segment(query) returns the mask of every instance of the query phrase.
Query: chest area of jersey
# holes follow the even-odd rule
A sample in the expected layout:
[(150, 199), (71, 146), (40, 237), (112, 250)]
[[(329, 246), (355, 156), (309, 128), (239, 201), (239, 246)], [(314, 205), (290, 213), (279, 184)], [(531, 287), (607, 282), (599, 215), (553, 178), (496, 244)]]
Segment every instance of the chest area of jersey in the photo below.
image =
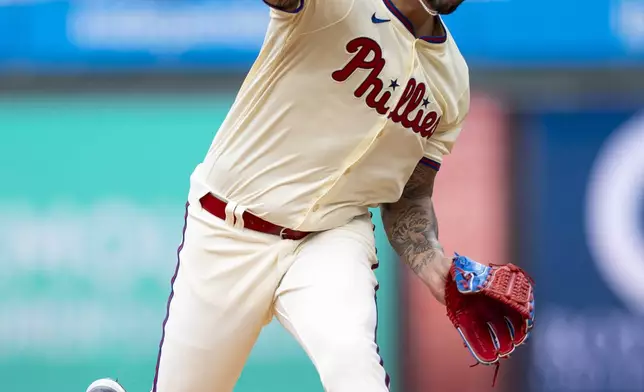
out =
[(437, 100), (440, 94), (432, 81), (433, 74), (428, 64), (415, 53), (413, 48), (398, 48), (392, 51), (384, 50), (379, 42), (370, 37), (360, 37), (349, 40), (346, 44), (345, 49), (348, 55), (343, 63), (338, 64), (331, 74), (332, 80), (341, 84), (339, 93), (354, 94), (357, 104), (366, 106), (377, 115), (386, 116), (392, 122), (415, 133), (424, 138), (430, 138), (441, 122), (442, 114), (441, 106)]

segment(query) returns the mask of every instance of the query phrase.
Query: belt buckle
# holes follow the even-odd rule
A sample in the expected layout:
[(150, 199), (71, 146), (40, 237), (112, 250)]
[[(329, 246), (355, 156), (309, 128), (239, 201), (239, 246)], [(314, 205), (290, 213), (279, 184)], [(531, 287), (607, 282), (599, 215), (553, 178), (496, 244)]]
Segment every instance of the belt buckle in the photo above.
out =
[(289, 239), (285, 237), (286, 232), (287, 228), (283, 228), (285, 227), (281, 228), (280, 233), (279, 231), (279, 236), (282, 240), (286, 240)]

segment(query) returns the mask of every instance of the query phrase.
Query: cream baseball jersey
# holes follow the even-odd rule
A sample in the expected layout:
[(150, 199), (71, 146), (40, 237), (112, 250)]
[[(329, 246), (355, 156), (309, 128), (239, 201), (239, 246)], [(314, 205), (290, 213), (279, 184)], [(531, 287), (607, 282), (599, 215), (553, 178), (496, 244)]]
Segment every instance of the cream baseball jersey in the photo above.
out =
[(245, 80), (227, 117), (216, 135), (204, 161), (197, 167), (192, 177), (191, 197), (197, 197), (209, 192), (275, 224), (297, 230), (316, 231), (337, 227), (366, 212), (369, 207), (398, 200), (407, 181), (419, 162), (438, 170), (444, 155), (448, 154), (455, 142), (469, 108), (469, 80), (467, 66), (447, 28), (445, 37), (416, 37), (412, 25), (389, 0), (303, 0), (295, 12), (271, 9), (271, 19), (261, 52)]

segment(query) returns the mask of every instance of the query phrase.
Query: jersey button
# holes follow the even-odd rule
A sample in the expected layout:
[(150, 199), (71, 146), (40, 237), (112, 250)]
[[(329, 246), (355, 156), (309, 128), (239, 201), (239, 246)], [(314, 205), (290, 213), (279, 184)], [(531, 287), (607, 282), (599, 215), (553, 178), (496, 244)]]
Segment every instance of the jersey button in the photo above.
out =
[(318, 211), (320, 207), (319, 204), (315, 204), (312, 209), (313, 212), (317, 212)]

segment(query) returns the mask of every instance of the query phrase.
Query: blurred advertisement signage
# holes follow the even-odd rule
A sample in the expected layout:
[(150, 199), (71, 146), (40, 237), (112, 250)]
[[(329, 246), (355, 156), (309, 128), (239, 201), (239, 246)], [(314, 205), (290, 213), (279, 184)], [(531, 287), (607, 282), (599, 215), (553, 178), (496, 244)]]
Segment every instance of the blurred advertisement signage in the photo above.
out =
[(532, 391), (644, 391), (644, 246), (644, 112), (635, 113), (631, 110), (609, 110), (603, 109), (563, 113), (545, 113), (535, 118), (526, 154), (532, 158), (525, 169), (524, 194), (530, 195), (523, 203), (532, 207), (523, 212), (525, 250), (523, 257), (532, 263), (538, 287), (539, 308), (538, 321), (531, 347), (530, 385)]
[(227, 2), (205, 1), (180, 2), (176, 1), (130, 1), (124, 2), (115, 1), (99, 2), (82, 2), (69, 9), (67, 16), (67, 32), (70, 43), (82, 50), (96, 50), (131, 51), (144, 50), (159, 54), (180, 54), (209, 47), (230, 47), (257, 50), (261, 44), (268, 20), (266, 6), (257, 7), (257, 2), (231, 1)]
[(613, 9), (613, 29), (622, 42), (629, 49), (635, 52), (644, 52), (644, 1), (640, 0), (625, 0), (621, 1), (617, 1)]
[(630, 64), (644, 62), (644, 0), (609, 0), (565, 1), (549, 4), (537, 1), (513, 0), (466, 0), (458, 11), (446, 18), (449, 27), (459, 44), (461, 50), (471, 63), (494, 65), (512, 64), (517, 65), (559, 66), (564, 65), (585, 66)]
[[(39, 72), (134, 69), (187, 69), (200, 68), (231, 69), (247, 68), (253, 61), (262, 43), (269, 18), (268, 7), (260, 0), (0, 0), (0, 71), (23, 70)], [(464, 54), (472, 64), (489, 65), (572, 65), (626, 64), (644, 61), (644, 0), (589, 0), (580, 5), (576, 2), (558, 2), (555, 11), (545, 12), (543, 3), (514, 0), (467, 0), (454, 15), (446, 17), (447, 24)]]
[[(611, 289), (633, 313), (644, 315), (644, 114), (644, 111), (621, 126), (609, 136), (601, 148), (593, 165), (587, 193), (586, 218), (587, 240), (594, 260), (602, 276)], [(639, 282), (643, 284), (625, 284), (625, 282)]]
[(0, 70), (27, 70), (47, 72), (67, 71), (136, 69), (227, 68), (247, 67), (254, 59), (263, 41), (269, 16), (268, 9), (260, 0), (197, 0), (185, 1), (163, 0), (130, 0), (126, 1), (104, 0), (51, 0), (14, 3), (4, 6), (0, 2), (0, 23), (0, 35), (20, 41), (20, 45), (7, 43), (8, 50), (0, 54)]

